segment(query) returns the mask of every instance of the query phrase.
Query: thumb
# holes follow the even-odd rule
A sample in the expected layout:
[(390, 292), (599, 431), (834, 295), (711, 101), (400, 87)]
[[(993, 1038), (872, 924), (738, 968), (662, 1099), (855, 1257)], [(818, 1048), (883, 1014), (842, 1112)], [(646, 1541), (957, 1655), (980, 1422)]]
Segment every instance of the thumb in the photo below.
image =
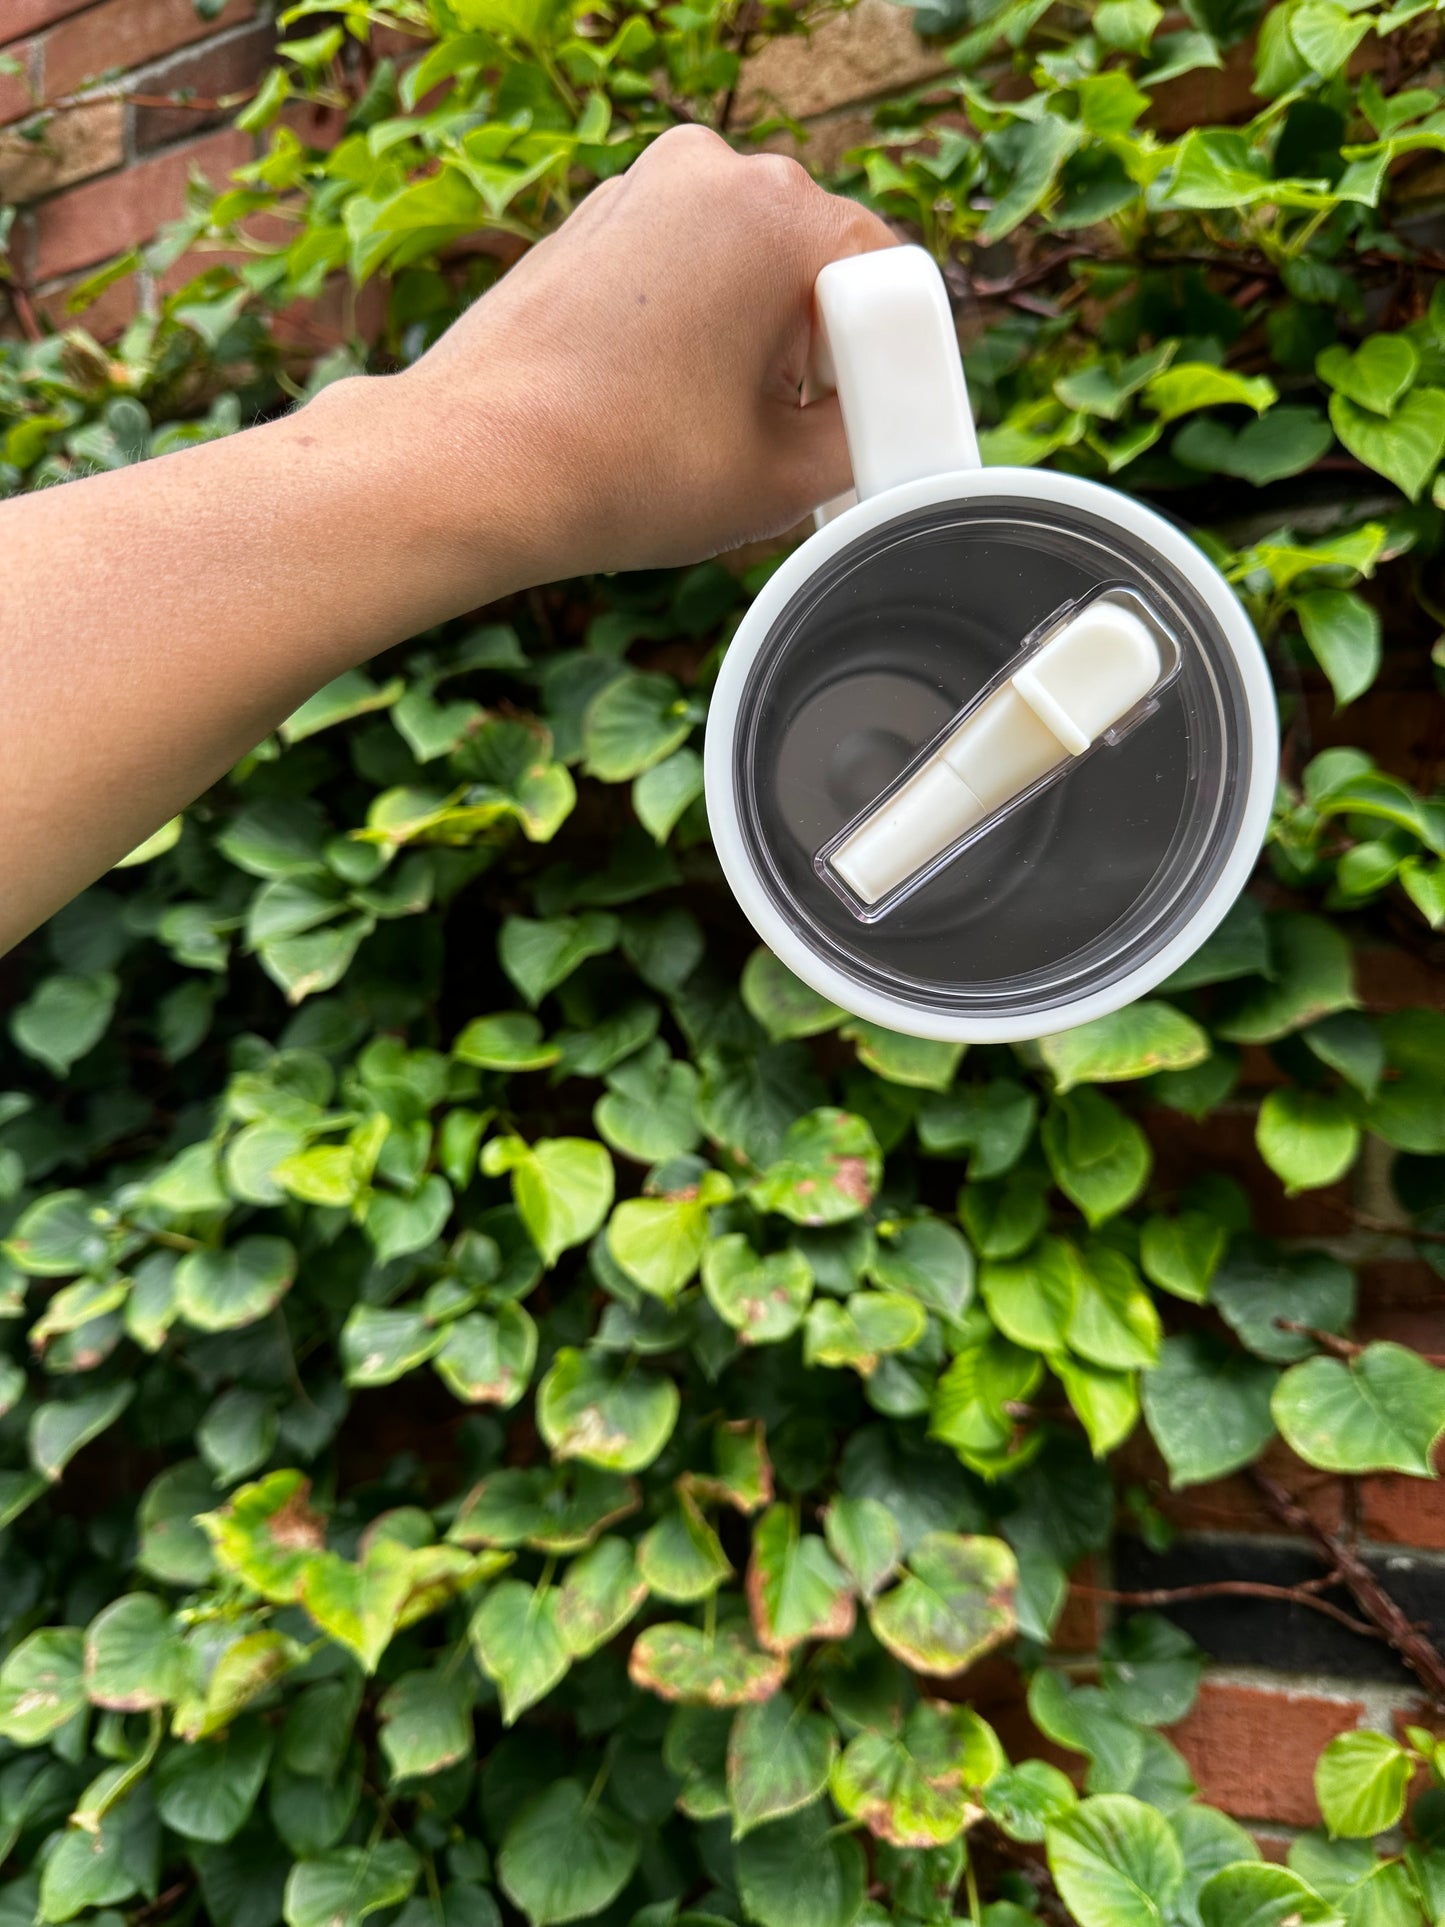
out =
[(847, 491), (854, 482), (837, 394), (830, 394), (802, 406), (784, 409), (775, 439), (774, 474), (778, 497), (778, 511), (786, 526), (801, 519), (822, 504)]

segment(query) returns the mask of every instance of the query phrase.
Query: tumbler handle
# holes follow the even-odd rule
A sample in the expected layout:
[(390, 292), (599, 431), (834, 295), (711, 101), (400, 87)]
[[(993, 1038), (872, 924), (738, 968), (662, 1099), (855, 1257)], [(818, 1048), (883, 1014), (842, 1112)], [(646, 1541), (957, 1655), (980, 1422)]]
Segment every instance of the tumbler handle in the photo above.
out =
[[(866, 499), (896, 485), (941, 473), (982, 465), (947, 293), (938, 266), (924, 249), (910, 244), (840, 258), (824, 267), (815, 281), (815, 329), (810, 387), (814, 393), (837, 389), (858, 499)], [(837, 512), (840, 504), (830, 504), (818, 514), (820, 521)]]

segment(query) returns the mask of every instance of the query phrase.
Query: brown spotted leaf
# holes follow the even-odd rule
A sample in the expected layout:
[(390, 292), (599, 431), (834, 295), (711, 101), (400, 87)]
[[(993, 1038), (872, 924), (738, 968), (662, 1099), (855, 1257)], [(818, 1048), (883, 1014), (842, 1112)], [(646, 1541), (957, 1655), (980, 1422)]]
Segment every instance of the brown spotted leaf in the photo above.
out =
[(908, 1557), (902, 1581), (871, 1604), (868, 1620), (881, 1643), (908, 1666), (924, 1673), (948, 1677), (960, 1673), (976, 1659), (1012, 1635), (1016, 1625), (1013, 1601), (1018, 1577), (1014, 1553), (1001, 1539), (933, 1531), (920, 1540)]
[(876, 1195), (882, 1175), (882, 1154), (871, 1127), (861, 1118), (839, 1109), (823, 1108), (812, 1111), (789, 1126), (778, 1157), (752, 1186), (751, 1195), (759, 1207), (809, 1227), (836, 1224), (863, 1214)]
[(760, 1643), (770, 1652), (785, 1654), (808, 1639), (844, 1639), (854, 1626), (855, 1606), (850, 1578), (819, 1536), (801, 1533), (792, 1506), (777, 1503), (765, 1512), (755, 1525), (746, 1588), (751, 1616)]
[(970, 1708), (926, 1701), (914, 1708), (900, 1734), (867, 1729), (857, 1734), (833, 1769), (831, 1786), (835, 1802), (851, 1818), (860, 1820), (878, 1837), (897, 1847), (927, 1848), (947, 1843), (982, 1814), (977, 1794), (1007, 1762), (993, 1730)]
[(284, 1470), (240, 1488), (225, 1507), (196, 1519), (211, 1538), (218, 1564), (275, 1603), (292, 1603), (299, 1598), (301, 1580), (311, 1560), (325, 1545), (324, 1519), (309, 1504), (310, 1482), (298, 1471)]
[(738, 1626), (723, 1627), (709, 1640), (702, 1630), (680, 1622), (667, 1622), (647, 1628), (634, 1643), (628, 1669), (632, 1683), (664, 1699), (685, 1704), (716, 1707), (742, 1705), (768, 1699), (784, 1681), (788, 1670), (786, 1658), (760, 1651)]

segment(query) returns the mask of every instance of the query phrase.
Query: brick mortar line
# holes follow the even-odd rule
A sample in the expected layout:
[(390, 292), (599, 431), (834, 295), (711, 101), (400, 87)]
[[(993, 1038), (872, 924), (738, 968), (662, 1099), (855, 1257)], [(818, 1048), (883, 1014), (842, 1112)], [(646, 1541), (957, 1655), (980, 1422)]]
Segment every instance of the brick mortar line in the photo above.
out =
[(1419, 1687), (1391, 1687), (1376, 1681), (1356, 1682), (1326, 1673), (1276, 1671), (1265, 1666), (1229, 1666), (1210, 1664), (1203, 1677), (1203, 1683), (1237, 1687), (1245, 1690), (1286, 1696), (1307, 1697), (1340, 1705), (1361, 1704), (1365, 1711), (1355, 1730), (1376, 1730), (1393, 1734), (1393, 1714), (1418, 1708), (1420, 1701)]
[[(1178, 1532), (1175, 1543), (1260, 1547), (1275, 1550), (1306, 1550), (1312, 1543), (1303, 1537), (1284, 1533), (1270, 1533), (1206, 1527), (1185, 1529)], [(1375, 1554), (1386, 1560), (1406, 1559), (1436, 1569), (1445, 1575), (1445, 1550), (1359, 1537), (1351, 1540), (1351, 1544), (1362, 1556)]]
[[(41, 212), (49, 205), (90, 186), (163, 160), (200, 143), (234, 131), (226, 125), (185, 134), (136, 158), (124, 158), (115, 166), (106, 168), (19, 205), (25, 213), (36, 214)], [(66, 282), (71, 276), (63, 275), (44, 283), (36, 283), (33, 292), (43, 292), (57, 281)]]

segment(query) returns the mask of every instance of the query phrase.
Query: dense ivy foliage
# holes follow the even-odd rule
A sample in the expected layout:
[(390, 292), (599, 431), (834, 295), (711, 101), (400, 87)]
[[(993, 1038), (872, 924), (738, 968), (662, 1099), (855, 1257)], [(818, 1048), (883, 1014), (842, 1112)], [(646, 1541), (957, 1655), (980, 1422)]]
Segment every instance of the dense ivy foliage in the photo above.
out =
[[(1376, 680), (1385, 610), (1402, 652), (1435, 642), (1445, 443), (1445, 314), (1417, 191), (1445, 144), (1437, 6), (1198, 0), (1168, 21), (1153, 0), (929, 0), (942, 77), (886, 103), (838, 181), (935, 249), (971, 302), (969, 370), (990, 458), (1111, 478), (1184, 516), (1236, 585), (1272, 654), (1288, 719), (1278, 814), (1257, 889), (1155, 1000), (1038, 1045), (967, 1053), (847, 1020), (754, 947), (709, 852), (698, 753), (712, 674), (761, 567), (564, 584), (421, 638), (340, 679), (15, 958), (0, 1100), (0, 1520), (0, 1922), (448, 1927), (600, 1917), (620, 1927), (1074, 1921), (1084, 1927), (1433, 1922), (1445, 1907), (1445, 1793), (1417, 1794), (1408, 1846), (1393, 1831), (1437, 1751), (1430, 1732), (1347, 1734), (1318, 1765), (1326, 1828), (1270, 1867), (1239, 1825), (1201, 1803), (1165, 1728), (1190, 1706), (1202, 1659), (1165, 1619), (1125, 1618), (1086, 1678), (1049, 1648), (1072, 1568), (1111, 1539), (1117, 1501), (1107, 1456), (1144, 1424), (1179, 1487), (1249, 1466), (1279, 1432), (1311, 1466), (1427, 1476), (1445, 1420), (1445, 1371), (1400, 1345), (1351, 1341), (1357, 1279), (1338, 1257), (1268, 1244), (1240, 1187), (1206, 1170), (1177, 1193), (1156, 1185), (1147, 1119), (1233, 1104), (1244, 1050), (1275, 1070), (1255, 1123), (1260, 1157), (1291, 1192), (1332, 1185), (1377, 1140), (1420, 1255), (1439, 1265), (1445, 1221), (1445, 1014), (1363, 1010), (1353, 960), (1364, 941), (1421, 949), (1445, 916), (1445, 808), (1353, 748), (1309, 755), (1299, 685), (1318, 664), (1343, 707)], [(642, 0), (304, 0), (271, 78), (239, 115), (265, 155), (157, 247), (154, 267), (209, 239), (242, 247), (103, 351), (80, 332), (0, 346), (1, 491), (138, 460), (237, 423), (343, 371), (412, 359), (524, 244), (679, 117), (720, 124), (746, 147), (784, 120), (738, 125), (739, 51), (810, 23), (798, 9)], [(1081, 1770), (1013, 1759), (967, 1700), (970, 1665), (1005, 1643), (1027, 1675), (1032, 1720)], [(372, 338), (307, 369), (271, 316), (343, 279), (385, 290)], [(1168, 101), (1223, 61), (1253, 63), (1252, 119), (1169, 132)], [(334, 144), (305, 145), (296, 99), (333, 109)], [(376, 57), (375, 27), (412, 34), (415, 57)], [(1143, 1492), (1128, 1492), (1135, 1527), (1168, 1533)]]

